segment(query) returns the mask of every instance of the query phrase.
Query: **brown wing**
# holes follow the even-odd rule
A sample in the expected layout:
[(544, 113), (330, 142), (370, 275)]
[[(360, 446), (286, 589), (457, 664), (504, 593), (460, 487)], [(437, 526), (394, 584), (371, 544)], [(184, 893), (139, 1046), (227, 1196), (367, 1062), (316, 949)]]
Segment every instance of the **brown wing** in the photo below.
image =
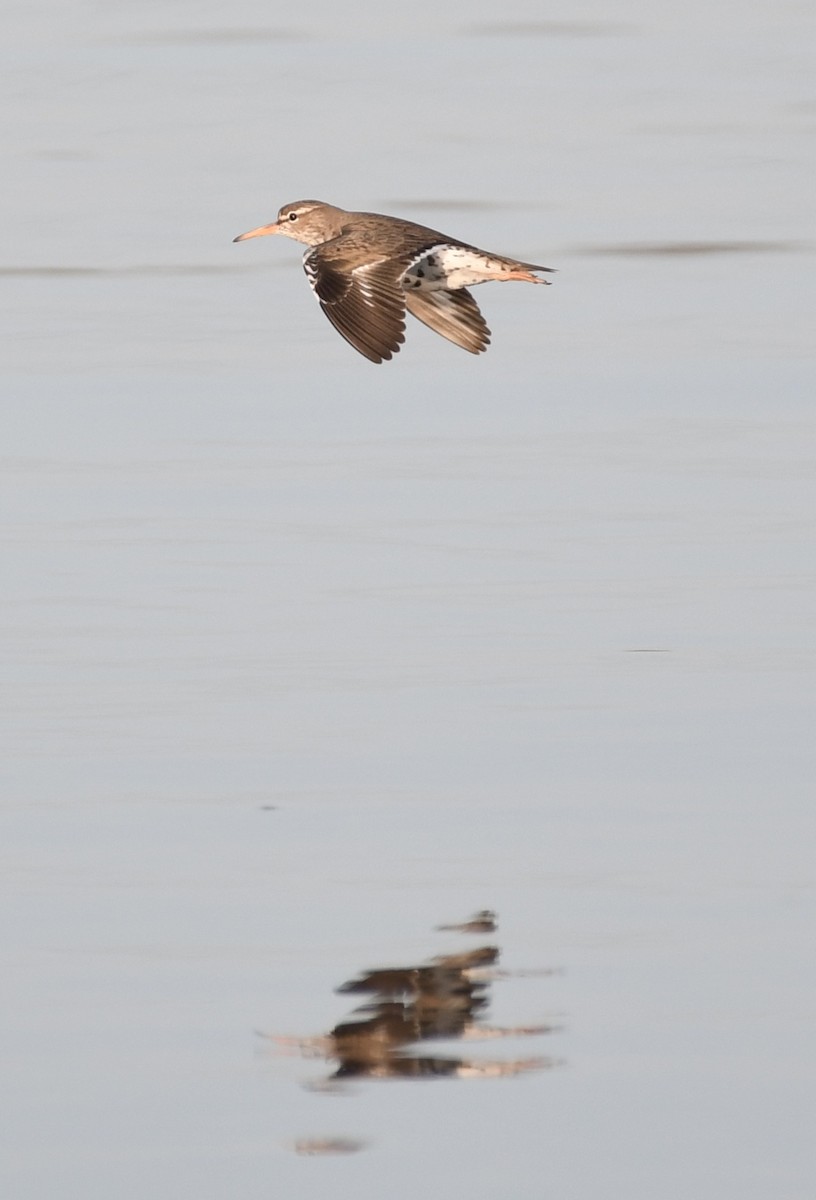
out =
[(474, 354), (485, 351), (490, 342), (490, 332), (476, 302), (466, 289), (426, 291), (412, 289), (405, 293), (405, 302), (409, 312), (427, 326), (462, 348)]
[(389, 260), (380, 260), (356, 266), (318, 246), (304, 256), (304, 268), (324, 312), (337, 330), (356, 350), (375, 363), (390, 360), (404, 342), (405, 317), (405, 298), (399, 282), (401, 268)]

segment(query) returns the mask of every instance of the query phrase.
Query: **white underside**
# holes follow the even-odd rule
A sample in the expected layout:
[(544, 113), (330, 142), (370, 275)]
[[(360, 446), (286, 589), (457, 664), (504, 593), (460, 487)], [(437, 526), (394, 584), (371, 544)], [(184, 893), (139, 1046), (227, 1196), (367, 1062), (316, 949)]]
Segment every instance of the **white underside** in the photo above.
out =
[(442, 244), (426, 251), (408, 267), (402, 278), (404, 290), (416, 289), (425, 291), (454, 290), (471, 286), (496, 278), (497, 263), (489, 258), (462, 247)]

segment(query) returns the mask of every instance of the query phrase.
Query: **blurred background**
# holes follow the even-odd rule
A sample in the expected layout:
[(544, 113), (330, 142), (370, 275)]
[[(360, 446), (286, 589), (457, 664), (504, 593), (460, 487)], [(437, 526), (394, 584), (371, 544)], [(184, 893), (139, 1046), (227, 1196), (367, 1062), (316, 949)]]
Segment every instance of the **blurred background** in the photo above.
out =
[[(801, 1200), (812, 1195), (813, 945), (814, 448), (813, 7), (794, 1), (451, 4), (269, 3), (42, 1), (7, 8), (0, 78), (5, 172), (0, 197), (0, 299), (4, 327), (0, 528), (3, 542), (2, 975), (4, 1193), (19, 1200), (161, 1196), (409, 1196), (458, 1190), (470, 1197)], [(490, 352), (475, 359), (413, 322), (395, 361), (373, 367), (337, 337), (311, 297), (295, 243), (231, 241), (301, 197), (406, 216), (478, 245), (558, 268), (550, 289), (483, 287), (476, 295), (494, 334)], [(487, 907), (500, 915), (487, 1025), (557, 1031), (489, 1043), (490, 1061), (545, 1054), (558, 1067), (505, 1079), (365, 1081), (342, 1093), (315, 1085), (330, 1069), (297, 1054), (297, 1039), (326, 1033), (354, 1007), (333, 989), (360, 972), (473, 949), (467, 934), (435, 929)]]

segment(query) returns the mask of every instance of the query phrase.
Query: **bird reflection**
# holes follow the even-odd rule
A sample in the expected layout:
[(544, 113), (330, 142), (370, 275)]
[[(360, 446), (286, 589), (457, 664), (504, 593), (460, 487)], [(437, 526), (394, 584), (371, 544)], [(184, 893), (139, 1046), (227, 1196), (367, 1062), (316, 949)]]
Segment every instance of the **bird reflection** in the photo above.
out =
[[(481, 1019), (488, 1005), (491, 984), (498, 976), (499, 947), (487, 945), (475, 949), (435, 957), (422, 965), (372, 969), (338, 987), (338, 993), (371, 997), (324, 1037), (299, 1040), (294, 1043), (303, 1053), (322, 1056), (338, 1065), (323, 1086), (349, 1079), (398, 1079), (492, 1077), (507, 1076), (554, 1066), (552, 1059), (538, 1057), (490, 1060), (429, 1052), (426, 1044), (435, 1040), (494, 1039), (503, 1037), (541, 1035), (554, 1031), (552, 1025), (499, 1028), (486, 1025)], [(488, 923), (493, 931), (496, 927), (495, 913), (482, 911), (463, 924), (438, 927), (480, 933)], [(292, 1039), (275, 1039), (291, 1045)]]
[(494, 933), (497, 929), (497, 923), (496, 914), (490, 910), (481, 910), (466, 921), (458, 924), (442, 925), (436, 927), (441, 931), (453, 931), (469, 933)]

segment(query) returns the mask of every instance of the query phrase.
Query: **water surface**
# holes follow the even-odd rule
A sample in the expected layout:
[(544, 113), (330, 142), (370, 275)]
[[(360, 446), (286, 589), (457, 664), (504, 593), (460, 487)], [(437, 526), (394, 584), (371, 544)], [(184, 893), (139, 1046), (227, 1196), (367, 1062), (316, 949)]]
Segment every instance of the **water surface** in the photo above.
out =
[[(16, 1197), (302, 1197), (463, 1192), (470, 1197), (803, 1200), (812, 1194), (813, 898), (814, 492), (811, 16), (802, 5), (620, 5), (544, 14), (531, 3), (390, 9), (363, 2), (279, 12), (245, 0), (234, 6), (45, 4), (10, 15), (2, 81), (8, 125), (0, 294), (8, 334), (3, 373), (3, 871), (4, 1193)], [(230, 242), (302, 195), (412, 217), (478, 244), (558, 267), (553, 288), (480, 288), (494, 345), (474, 359), (414, 323), (399, 357), (375, 368), (342, 343), (313, 303), (294, 244)], [(559, 1066), (488, 1079), (362, 1079), (338, 1093), (313, 1086), (330, 1069), (258, 1036), (325, 1037), (349, 1019), (349, 997), (334, 990), (361, 970), (422, 964), (482, 943), (434, 927), (486, 908), (499, 912), (502, 979), (489, 984), (479, 1018), (494, 1029), (554, 1029), (466, 1047), (493, 1063), (552, 1058)]]

